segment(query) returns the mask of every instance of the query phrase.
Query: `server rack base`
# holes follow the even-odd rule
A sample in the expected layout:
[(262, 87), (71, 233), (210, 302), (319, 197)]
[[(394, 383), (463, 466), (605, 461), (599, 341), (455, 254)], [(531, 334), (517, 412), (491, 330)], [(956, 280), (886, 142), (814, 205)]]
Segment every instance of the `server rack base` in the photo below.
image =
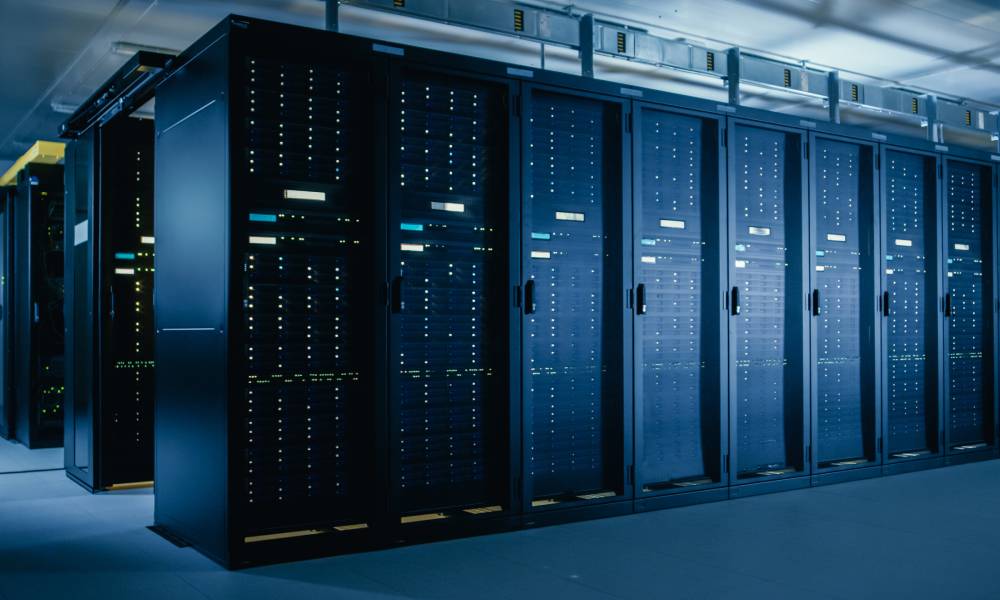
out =
[(807, 475), (764, 482), (743, 484), (732, 486), (729, 490), (729, 497), (733, 499), (806, 488), (810, 487), (811, 481), (811, 477)]
[(632, 500), (603, 503), (591, 506), (580, 506), (562, 509), (549, 510), (534, 512), (523, 515), (522, 528), (533, 528), (579, 521), (591, 520), (600, 518), (629, 515), (633, 513), (633, 504)]
[(882, 471), (883, 475), (893, 475), (937, 468), (945, 466), (945, 457), (938, 456), (928, 459), (908, 460), (890, 463), (883, 465)]
[(989, 448), (981, 450), (964, 452), (945, 456), (944, 461), (945, 466), (957, 465), (990, 460), (1000, 457), (1000, 453), (997, 448)]
[(635, 501), (635, 512), (638, 513), (720, 501), (727, 500), (729, 496), (729, 489), (724, 486), (710, 489), (642, 498)]
[(876, 478), (882, 475), (882, 466), (877, 464), (872, 466), (818, 473), (811, 476), (811, 486), (816, 487), (866, 479)]

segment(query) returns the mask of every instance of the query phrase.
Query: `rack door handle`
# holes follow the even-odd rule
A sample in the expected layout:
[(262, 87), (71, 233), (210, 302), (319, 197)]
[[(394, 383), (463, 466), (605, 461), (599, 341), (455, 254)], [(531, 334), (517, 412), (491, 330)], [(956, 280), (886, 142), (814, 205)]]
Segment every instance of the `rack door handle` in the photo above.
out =
[(740, 302), (740, 293), (738, 287), (734, 286), (731, 290), (731, 301), (730, 303), (731, 315), (735, 316), (739, 315), (741, 311)]
[(109, 312), (109, 316), (112, 321), (115, 320), (116, 313), (115, 296), (113, 287), (109, 289), (109, 298), (110, 302)]
[(812, 312), (813, 316), (818, 316), (821, 314), (820, 301), (820, 293), (819, 289), (813, 289), (812, 294)]
[(392, 281), (390, 292), (390, 308), (391, 312), (396, 314), (401, 313), (404, 307), (404, 303), (402, 297), (403, 276), (401, 275), (394, 278)]
[(636, 311), (638, 315), (644, 315), (647, 311), (646, 285), (641, 283), (637, 285), (636, 292)]
[(890, 310), (889, 301), (890, 297), (888, 291), (884, 291), (882, 295), (882, 308), (883, 316), (888, 317), (890, 314)]
[(525, 285), (524, 292), (525, 296), (524, 309), (524, 314), (533, 314), (536, 309), (535, 286), (535, 282), (533, 279), (529, 279)]
[(950, 318), (953, 314), (952, 300), (952, 296), (949, 291), (945, 296), (944, 313), (946, 318)]

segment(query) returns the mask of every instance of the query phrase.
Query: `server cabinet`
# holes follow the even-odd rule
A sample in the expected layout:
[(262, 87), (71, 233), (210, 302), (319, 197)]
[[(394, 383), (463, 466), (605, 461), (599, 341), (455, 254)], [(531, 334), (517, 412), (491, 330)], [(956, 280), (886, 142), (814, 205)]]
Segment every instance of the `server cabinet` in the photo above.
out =
[(539, 86), (523, 87), (523, 246), (522, 343), (524, 411), (523, 457), (525, 499), (531, 509), (546, 509), (565, 504), (608, 501), (626, 495), (626, 448), (631, 447), (630, 428), (624, 417), (626, 405), (631, 408), (624, 384), (624, 365), (631, 363), (624, 332), (632, 317), (625, 301), (631, 265), (628, 248), (622, 244), (628, 214), (622, 200), (628, 196), (623, 168), (627, 163), (624, 122), (625, 104), (599, 97), (555, 91)]
[(0, 186), (0, 437), (9, 438), (13, 436), (13, 410), (14, 404), (11, 388), (11, 362), (13, 353), (11, 343), (13, 306), (12, 295), (13, 219), (13, 197), (10, 188)]
[(643, 495), (699, 490), (726, 484), (722, 449), (727, 446), (727, 414), (724, 371), (727, 357), (726, 317), (722, 302), (726, 258), (723, 245), (726, 236), (725, 161), (722, 152), (720, 120), (695, 113), (674, 112), (655, 105), (637, 104), (633, 113), (633, 216), (632, 239), (635, 292), (633, 329), (634, 333), (636, 492)]
[(234, 566), (363, 546), (384, 506), (385, 490), (374, 460), (381, 434), (375, 428), (374, 342), (381, 279), (374, 260), (375, 207), (384, 203), (373, 188), (374, 150), (371, 46), (322, 32), (231, 17), (180, 58), (178, 68), (157, 87), (155, 314), (156, 407), (155, 522), (223, 564)]
[(808, 281), (807, 241), (806, 176), (803, 133), (737, 120), (729, 120), (729, 292), (726, 299), (729, 312), (730, 358), (730, 484), (740, 484), (773, 480), (807, 473), (808, 389), (806, 285)]
[(153, 320), (152, 301), (154, 232), (153, 227), (153, 123), (121, 115), (90, 130), (68, 146), (66, 161), (66, 220), (73, 225), (66, 230), (66, 294), (73, 301), (67, 304), (67, 381), (64, 443), (66, 475), (91, 491), (150, 481), (153, 477)]
[(879, 443), (881, 417), (878, 409), (877, 352), (880, 331), (876, 302), (880, 278), (878, 272), (876, 146), (871, 144), (819, 135), (810, 135), (810, 182), (810, 267), (811, 351), (813, 469), (818, 472), (853, 468), (880, 464)]
[(956, 454), (989, 449), (996, 444), (996, 412), (994, 340), (995, 302), (995, 266), (991, 235), (994, 221), (993, 165), (962, 159), (943, 157), (944, 234), (943, 239), (945, 265), (942, 283), (945, 295), (943, 328), (946, 357), (944, 363), (944, 388), (945, 448), (948, 453)]
[(13, 343), (13, 356), (15, 407), (15, 435), (18, 441), (31, 448), (60, 446), (62, 439), (64, 376), (63, 268), (63, 167), (59, 165), (29, 164), (18, 175), (18, 186), (14, 199), (15, 235), (13, 276), (16, 320)]
[(510, 441), (518, 413), (512, 411), (512, 327), (517, 315), (509, 290), (515, 285), (518, 221), (515, 196), (518, 137), (511, 114), (513, 84), (403, 63), (392, 66), (389, 79), (389, 260), (391, 280), (389, 402), (391, 513), (407, 529), (447, 519), (460, 522), (508, 515), (516, 508), (511, 481), (517, 447)]
[(940, 452), (943, 442), (942, 418), (941, 353), (939, 349), (943, 303), (938, 272), (940, 265), (939, 204), (939, 166), (936, 156), (892, 147), (882, 147), (882, 203), (883, 293), (880, 301), (883, 318), (883, 381), (886, 463), (928, 458)]

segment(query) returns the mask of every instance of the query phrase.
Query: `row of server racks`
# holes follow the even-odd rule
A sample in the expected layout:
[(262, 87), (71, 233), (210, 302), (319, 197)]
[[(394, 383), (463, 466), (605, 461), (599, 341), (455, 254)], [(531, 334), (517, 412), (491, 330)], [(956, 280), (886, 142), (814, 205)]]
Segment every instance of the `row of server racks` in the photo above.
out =
[(666, 507), (997, 456), (995, 169), (988, 155), (658, 92), (231, 16), (187, 51), (156, 91), (156, 524), (228, 567)]
[(0, 190), (0, 348), (0, 436), (16, 440), (29, 448), (59, 447), (62, 435), (65, 363), (63, 314), (63, 173), (61, 164), (27, 163), (17, 174), (15, 183)]

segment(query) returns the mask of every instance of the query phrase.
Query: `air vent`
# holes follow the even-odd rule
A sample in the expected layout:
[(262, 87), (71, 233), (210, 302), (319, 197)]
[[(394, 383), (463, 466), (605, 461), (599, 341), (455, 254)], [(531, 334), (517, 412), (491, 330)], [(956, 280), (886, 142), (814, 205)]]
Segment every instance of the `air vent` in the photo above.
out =
[(706, 59), (706, 66), (708, 71), (715, 71), (715, 57), (713, 52), (707, 52)]
[(405, 4), (406, 4), (405, 0), (393, 0), (393, 6), (396, 8), (405, 8)]
[(851, 84), (850, 94), (852, 102), (859, 102), (859, 89), (857, 84)]
[(971, 111), (967, 110), (966, 112), (965, 110), (965, 125), (967, 126), (971, 126), (972, 124), (972, 115)]
[(788, 88), (791, 87), (791, 73), (790, 69), (785, 68), (783, 74), (783, 81), (784, 87)]
[(516, 32), (520, 32), (524, 31), (524, 11), (520, 9), (514, 9), (513, 13), (514, 19), (514, 29)]
[(918, 98), (914, 97), (912, 98), (911, 99), (911, 111), (913, 114), (917, 114), (919, 110), (919, 103)]
[(617, 32), (617, 52), (623, 55), (626, 51), (626, 36), (624, 32)]

